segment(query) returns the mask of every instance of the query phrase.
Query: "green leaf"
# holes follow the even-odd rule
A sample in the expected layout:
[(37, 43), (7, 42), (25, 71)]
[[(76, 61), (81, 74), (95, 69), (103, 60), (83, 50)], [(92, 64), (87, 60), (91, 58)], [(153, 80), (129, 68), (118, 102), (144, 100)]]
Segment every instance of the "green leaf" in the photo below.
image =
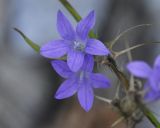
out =
[(16, 28), (13, 29), (20, 34), (28, 45), (35, 51), (38, 52), (40, 51), (40, 46), (35, 43), (26, 36), (25, 35), (25, 34), (18, 29)]

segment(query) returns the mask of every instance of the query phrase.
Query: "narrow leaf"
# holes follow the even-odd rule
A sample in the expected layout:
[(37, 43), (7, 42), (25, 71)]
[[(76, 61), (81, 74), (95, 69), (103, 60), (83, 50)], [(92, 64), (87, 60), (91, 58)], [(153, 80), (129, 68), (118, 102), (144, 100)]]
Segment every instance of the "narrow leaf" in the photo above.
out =
[(41, 51), (40, 50), (40, 46), (35, 43), (26, 36), (25, 35), (25, 34), (18, 29), (16, 28), (13, 29), (20, 34), (28, 45), (31, 47), (32, 47), (33, 50), (37, 52)]

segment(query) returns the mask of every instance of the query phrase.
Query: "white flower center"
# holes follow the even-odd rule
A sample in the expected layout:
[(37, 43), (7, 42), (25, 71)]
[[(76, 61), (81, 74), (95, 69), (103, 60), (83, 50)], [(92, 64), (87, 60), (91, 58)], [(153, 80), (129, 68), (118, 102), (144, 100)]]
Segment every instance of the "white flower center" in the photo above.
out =
[(76, 50), (83, 51), (85, 47), (85, 44), (83, 42), (75, 41), (74, 42), (74, 49)]
[(81, 82), (84, 78), (84, 71), (81, 71), (80, 74), (79, 79), (80, 77), (80, 80)]
[(88, 81), (86, 80), (90, 79), (90, 73), (85, 71), (80, 71), (79, 74), (79, 80), (81, 81), (85, 81), (83, 80)]

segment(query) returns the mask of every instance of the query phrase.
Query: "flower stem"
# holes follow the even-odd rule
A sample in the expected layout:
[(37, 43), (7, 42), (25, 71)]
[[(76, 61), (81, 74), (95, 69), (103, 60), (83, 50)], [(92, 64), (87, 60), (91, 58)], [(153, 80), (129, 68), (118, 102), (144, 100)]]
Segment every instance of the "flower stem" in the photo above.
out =
[[(81, 19), (82, 19), (78, 12), (74, 9), (76, 8), (72, 8), (74, 7), (66, 0), (59, 0), (61, 3), (68, 11), (78, 23)], [(89, 36), (92, 38), (97, 38), (97, 36), (92, 30), (89, 32)]]
[(129, 28), (120, 33), (112, 42), (111, 40), (111, 43), (109, 47), (111, 49), (113, 49), (113, 47), (117, 42), (120, 38), (126, 34), (128, 34), (128, 32), (131, 32), (129, 31), (134, 30), (141, 27), (147, 27), (153, 25), (151, 24), (139, 24), (141, 25), (137, 25)]
[(78, 22), (82, 19), (80, 15), (78, 13), (67, 0), (59, 0), (66, 9), (67, 9), (77, 22)]
[(160, 128), (160, 123), (157, 119), (149, 109), (143, 105), (142, 110), (145, 115), (149, 120), (155, 127), (156, 128)]

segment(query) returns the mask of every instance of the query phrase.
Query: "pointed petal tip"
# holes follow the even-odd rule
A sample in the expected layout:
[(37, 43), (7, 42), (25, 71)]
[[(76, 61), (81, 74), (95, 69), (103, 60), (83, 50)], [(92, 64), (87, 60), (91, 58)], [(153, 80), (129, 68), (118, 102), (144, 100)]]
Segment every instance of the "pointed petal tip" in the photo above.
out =
[(126, 66), (127, 70), (131, 73), (132, 73), (132, 62), (129, 62)]
[(50, 62), (53, 67), (59, 63), (64, 62), (61, 60), (53, 60)]
[(46, 50), (45, 49), (41, 47), (40, 50), (39, 54), (44, 57), (47, 58), (53, 59), (53, 58), (57, 59), (55, 58), (60, 58), (58, 57), (51, 57), (50, 55), (46, 54)]
[(53, 60), (50, 62), (53, 68), (55, 69), (55, 65), (56, 66), (58, 62), (56, 62), (60, 60)]
[(111, 53), (107, 47), (106, 49), (106, 53), (104, 54), (108, 55), (111, 54)]
[(95, 15), (95, 10), (91, 10), (91, 12), (90, 10), (87, 16), (92, 15), (92, 16)]
[(80, 104), (82, 108), (83, 108), (85, 112), (89, 112), (91, 110), (92, 106), (93, 105), (89, 105), (83, 106), (85, 105)]
[(61, 60), (55, 60), (51, 61), (51, 64), (54, 69), (61, 77), (66, 78), (70, 78), (73, 74), (73, 73), (69, 68), (66, 62)]
[(61, 10), (58, 10), (57, 15), (59, 15), (63, 14)]
[(107, 88), (111, 87), (111, 83), (109, 79), (104, 75), (99, 73), (93, 73), (91, 76), (92, 82), (92, 86), (95, 88)]
[(78, 84), (76, 82), (75, 77), (72, 77), (72, 78), (65, 80), (60, 86), (57, 91), (55, 95), (56, 99), (65, 99), (72, 96), (76, 93), (78, 88)]
[(91, 11), (88, 15), (79, 21), (77, 25), (76, 30), (78, 37), (82, 40), (86, 40), (88, 36), (89, 31), (92, 29), (95, 24), (95, 12), (93, 11)]
[(154, 65), (154, 67), (160, 67), (160, 55), (158, 55), (155, 60)]
[[(58, 10), (57, 15), (57, 20), (61, 17), (64, 16), (64, 15), (61, 10)], [(57, 22), (58, 22), (59, 21), (57, 21)]]
[(99, 40), (91, 38), (90, 38), (87, 43), (86, 49), (85, 50), (88, 54), (95, 55), (109, 55), (110, 53), (109, 49)]
[(60, 95), (60, 94), (56, 92), (56, 95), (55, 93), (54, 98), (58, 100), (65, 99), (65, 98)]
[(92, 108), (94, 100), (94, 93), (92, 87), (90, 85), (86, 85), (84, 82), (79, 89), (78, 92), (78, 97), (79, 103), (83, 109), (87, 112)]
[(60, 100), (58, 99), (62, 99), (58, 96), (57, 92), (54, 96), (54, 98)]
[(59, 99), (57, 95), (54, 96), (55, 99)]
[(58, 10), (57, 15), (57, 29), (62, 38), (68, 40), (74, 40), (75, 38), (75, 31), (67, 17), (61, 12), (63, 11)]
[(130, 73), (137, 77), (143, 78), (147, 78), (151, 75), (150, 74), (152, 71), (151, 67), (145, 62), (143, 61), (134, 61), (129, 63), (128, 63), (126, 67)]
[(63, 56), (67, 53), (68, 49), (69, 45), (68, 47), (67, 41), (63, 40), (53, 40), (55, 41), (51, 41), (41, 46), (40, 51), (40, 55), (41, 55), (47, 58), (58, 58)]
[(60, 99), (57, 94), (57, 91), (56, 94), (55, 93), (53, 97), (58, 100)]
[(129, 62), (126, 66), (127, 70), (130, 70), (130, 64)]
[(89, 112), (90, 111), (92, 106), (90, 107), (83, 108), (85, 107), (82, 108), (87, 112)]
[(95, 11), (93, 10), (89, 12), (89, 15), (95, 15)]

